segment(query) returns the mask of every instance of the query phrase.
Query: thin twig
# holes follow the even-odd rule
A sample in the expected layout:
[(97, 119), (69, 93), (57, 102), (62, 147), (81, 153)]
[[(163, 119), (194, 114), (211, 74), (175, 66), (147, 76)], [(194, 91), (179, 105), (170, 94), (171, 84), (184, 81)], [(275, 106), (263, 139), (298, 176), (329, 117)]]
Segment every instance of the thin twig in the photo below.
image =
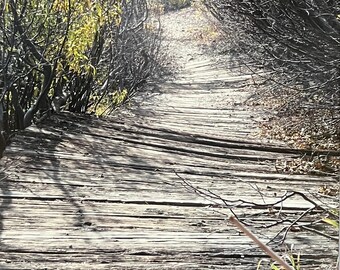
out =
[(329, 239), (333, 240), (337, 242), (339, 242), (339, 237), (335, 237), (328, 234), (322, 232), (318, 230), (311, 228), (308, 227), (308, 226), (304, 226), (304, 225), (300, 227), (306, 230), (317, 234), (325, 237)]

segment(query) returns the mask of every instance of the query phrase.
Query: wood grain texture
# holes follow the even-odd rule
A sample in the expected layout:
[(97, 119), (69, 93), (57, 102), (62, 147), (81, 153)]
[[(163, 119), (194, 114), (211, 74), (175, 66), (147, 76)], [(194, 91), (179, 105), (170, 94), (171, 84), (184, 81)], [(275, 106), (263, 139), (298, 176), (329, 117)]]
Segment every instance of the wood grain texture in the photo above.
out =
[[(281, 142), (272, 141), (258, 137), (258, 122), (267, 114), (257, 108), (246, 107), (243, 102), (251, 95), (243, 86), (251, 77), (225, 70), (210, 59), (203, 59), (199, 57), (185, 64), (178, 78), (158, 85), (155, 91), (152, 86), (112, 117), (101, 119), (88, 115), (77, 115), (66, 113), (54, 116), (49, 121), (31, 127), (16, 135), (1, 161), (0, 190), (0, 269), (232, 269), (255, 269), (260, 259), (267, 258), (254, 244), (226, 220), (230, 212), (223, 208), (219, 200), (207, 200), (190, 191), (176, 173), (195, 186), (207, 189), (228, 200), (236, 201), (240, 199), (261, 204), (277, 201), (285, 191), (317, 192), (319, 186), (333, 184), (336, 180), (331, 177), (310, 176), (278, 173), (275, 169), (276, 159), (289, 159), (301, 155), (300, 150), (290, 148)], [(284, 224), (268, 228), (264, 226), (277, 221), (278, 210), (292, 220), (312, 205), (297, 196), (271, 210), (264, 206), (236, 205), (233, 209), (245, 223), (250, 216), (257, 226), (249, 228), (262, 240), (267, 241), (273, 237)], [(337, 243), (309, 232), (290, 232), (286, 243), (289, 248), (293, 243), (295, 250), (301, 251), (301, 263), (308, 269), (326, 269), (337, 258)], [(285, 247), (273, 247), (279, 251), (285, 251)], [(310, 218), (306, 217), (300, 222), (309, 222)]]

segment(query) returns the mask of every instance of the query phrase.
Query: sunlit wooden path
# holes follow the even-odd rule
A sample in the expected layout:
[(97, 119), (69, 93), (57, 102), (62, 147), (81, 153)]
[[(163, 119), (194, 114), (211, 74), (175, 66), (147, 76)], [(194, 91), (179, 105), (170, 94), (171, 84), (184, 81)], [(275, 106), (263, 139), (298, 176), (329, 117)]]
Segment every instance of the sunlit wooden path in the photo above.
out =
[[(243, 199), (252, 202), (274, 201), (287, 190), (304, 191), (317, 191), (320, 185), (333, 183), (335, 179), (324, 177), (279, 174), (275, 169), (275, 159), (288, 158), (298, 154), (282, 145), (256, 137), (257, 121), (264, 117), (264, 113), (253, 108), (247, 108), (242, 103), (249, 95), (243, 86), (251, 76), (239, 76), (219, 68), (211, 59), (202, 57), (188, 62), (180, 76), (175, 80), (152, 86), (136, 100), (136, 104), (112, 118), (98, 119), (92, 116), (65, 114), (54, 116), (50, 122), (29, 128), (16, 136), (1, 162), (0, 221), (0, 269), (256, 269), (257, 262), (266, 257), (252, 242), (226, 221), (228, 211), (217, 206), (218, 201), (212, 202), (193, 193), (183, 184), (183, 178), (195, 186), (206, 188), (229, 200)], [(303, 231), (290, 233), (286, 244), (294, 244), (294, 249), (301, 252), (302, 263), (310, 265), (306, 269), (322, 269), (323, 262), (334, 261), (337, 254), (337, 243), (317, 235)], [(266, 207), (236, 207), (234, 211), (242, 217), (242, 213), (253, 214), (261, 226), (276, 220), (275, 208), (272, 215)], [(281, 210), (293, 218), (310, 207), (302, 198), (293, 197)], [(252, 229), (265, 242), (275, 235), (280, 227)]]

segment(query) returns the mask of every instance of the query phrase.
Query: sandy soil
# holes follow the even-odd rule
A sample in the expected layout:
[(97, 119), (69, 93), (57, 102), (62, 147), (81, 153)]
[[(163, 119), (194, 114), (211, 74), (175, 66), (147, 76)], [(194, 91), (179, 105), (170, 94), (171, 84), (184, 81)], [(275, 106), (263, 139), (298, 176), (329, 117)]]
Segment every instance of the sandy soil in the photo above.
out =
[(163, 44), (169, 56), (168, 63), (180, 70), (177, 71), (178, 73), (185, 64), (193, 60), (197, 60), (199, 58), (203, 60), (208, 59), (207, 50), (217, 42), (219, 36), (214, 25), (214, 18), (206, 11), (201, 7), (190, 7), (177, 11), (175, 11), (164, 14), (161, 18), (161, 22), (163, 31), (164, 39)]

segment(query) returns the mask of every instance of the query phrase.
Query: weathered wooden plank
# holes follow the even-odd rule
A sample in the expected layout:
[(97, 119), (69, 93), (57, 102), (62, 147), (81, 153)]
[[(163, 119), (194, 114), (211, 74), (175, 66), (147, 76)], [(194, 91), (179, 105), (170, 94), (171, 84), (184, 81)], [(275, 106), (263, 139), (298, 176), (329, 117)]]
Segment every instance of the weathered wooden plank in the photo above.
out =
[[(110, 118), (100, 119), (90, 115), (62, 114), (18, 134), (6, 152), (6, 156), (0, 163), (5, 172), (0, 171), (0, 269), (255, 269), (258, 261), (267, 257), (247, 238), (226, 221), (230, 210), (222, 208), (219, 199), (211, 200), (197, 196), (176, 174), (188, 181), (195, 187), (205, 188), (230, 201), (236, 214), (264, 241), (270, 240), (286, 223), (271, 227), (266, 226), (283, 218), (294, 220), (312, 205), (297, 195), (283, 204), (272, 208), (265, 205), (251, 205), (277, 201), (284, 192), (291, 190), (315, 194), (321, 185), (332, 185), (337, 181), (332, 177), (277, 173), (274, 162), (279, 158), (290, 159), (304, 153), (314, 153), (290, 148), (283, 143), (260, 138), (255, 134), (259, 131), (256, 123), (268, 115), (258, 108), (249, 108), (242, 103), (251, 95), (245, 88), (251, 75), (238, 76), (235, 71), (226, 71), (211, 58), (203, 56), (196, 47), (191, 47), (198, 59), (183, 64), (183, 68), (177, 79), (161, 84), (156, 91), (148, 89), (125, 109)], [(297, 251), (302, 251), (301, 263), (304, 269), (322, 269), (336, 261), (337, 245), (335, 241), (295, 228), (288, 234), (287, 245), (294, 245)], [(320, 212), (314, 212), (315, 216), (306, 216), (299, 220), (299, 224), (306, 224), (316, 218), (321, 218)], [(319, 153), (335, 155), (340, 153), (324, 151)], [(285, 247), (273, 247), (280, 252), (285, 251)], [(248, 204), (238, 205), (240, 199), (244, 199)], [(321, 199), (330, 203), (330, 197)], [(177, 35), (186, 34), (176, 30)], [(327, 231), (333, 236), (335, 232)]]

